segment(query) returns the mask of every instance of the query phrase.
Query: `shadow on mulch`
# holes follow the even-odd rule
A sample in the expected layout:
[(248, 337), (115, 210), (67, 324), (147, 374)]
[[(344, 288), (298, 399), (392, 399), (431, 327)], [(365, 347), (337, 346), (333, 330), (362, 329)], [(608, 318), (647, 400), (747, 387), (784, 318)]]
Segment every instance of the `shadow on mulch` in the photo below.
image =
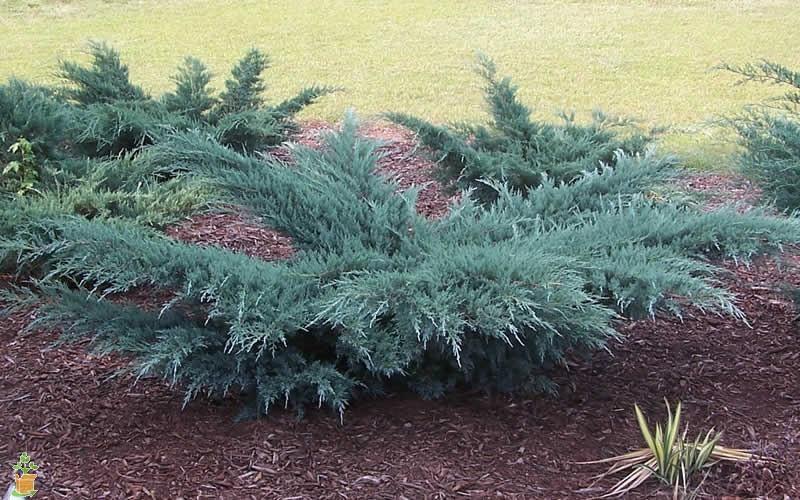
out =
[[(790, 257), (784, 270), (766, 259), (751, 267), (729, 265), (724, 282), (736, 295), (749, 323), (688, 309), (683, 321), (673, 317), (621, 323), (625, 341), (612, 347), (613, 357), (602, 353), (558, 375), (562, 393), (559, 398), (457, 395), (443, 400), (425, 401), (406, 394), (356, 402), (342, 421), (328, 411), (311, 412), (299, 423), (293, 413), (277, 411), (262, 420), (234, 424), (238, 402), (197, 400), (182, 410), (182, 393), (157, 381), (122, 377), (106, 380), (122, 366), (120, 358), (91, 356), (82, 344), (50, 348), (58, 332), (17, 333), (37, 315), (33, 310), (18, 313), (0, 322), (0, 337), (6, 345), (0, 357), (5, 369), (0, 374), (0, 455), (10, 465), (21, 451), (27, 451), (42, 468), (37, 498), (162, 498), (400, 499), (441, 498), (592, 498), (613, 484), (610, 480), (588, 489), (601, 467), (577, 466), (574, 462), (601, 458), (642, 446), (631, 409), (637, 401), (652, 420), (664, 415), (662, 398), (683, 401), (691, 434), (713, 426), (724, 432), (724, 445), (762, 449), (783, 461), (776, 465), (721, 466), (701, 486), (706, 495), (776, 498), (800, 496), (800, 345), (793, 303), (778, 288), (783, 280), (800, 287), (800, 258)], [(249, 219), (215, 215), (203, 222), (192, 219), (171, 234), (183, 240), (215, 244), (264, 259), (290, 250), (290, 241)], [(398, 131), (405, 145), (396, 147), (395, 173), (402, 173), (414, 142)], [(450, 202), (436, 184), (431, 184), (432, 217)], [(429, 178), (429, 161), (404, 180), (409, 185)], [(650, 482), (633, 497), (653, 497), (658, 486)]]

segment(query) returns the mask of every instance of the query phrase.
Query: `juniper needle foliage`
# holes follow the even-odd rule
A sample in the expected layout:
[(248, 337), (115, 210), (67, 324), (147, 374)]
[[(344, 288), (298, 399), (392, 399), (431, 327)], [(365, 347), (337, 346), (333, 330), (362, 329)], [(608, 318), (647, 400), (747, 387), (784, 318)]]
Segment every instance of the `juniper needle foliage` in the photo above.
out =
[(787, 89), (784, 94), (760, 106), (754, 107), (729, 120), (738, 135), (740, 144), (743, 148), (743, 153), (740, 158), (740, 165), (743, 172), (757, 182), (763, 190), (768, 202), (774, 202), (775, 206), (783, 210), (792, 211), (800, 209), (800, 73), (779, 64), (767, 61), (741, 66), (724, 65), (724, 68), (740, 76), (742, 80), (773, 84)]
[[(416, 190), (398, 192), (397, 186), (376, 172), (379, 145), (359, 137), (353, 116), (318, 149), (297, 148), (292, 165), (250, 151), (265, 133), (269, 116), (289, 116), (322, 91), (316, 88), (271, 108), (241, 96), (262, 85), (254, 76), (267, 62), (251, 53), (237, 68), (221, 100), (206, 100), (206, 68), (190, 60), (177, 75), (178, 89), (159, 101), (124, 101), (124, 113), (163, 109), (175, 122), (156, 121), (156, 131), (112, 158), (84, 158), (60, 162), (45, 182), (71, 186), (42, 199), (29, 198), (0, 206), (0, 263), (36, 277), (36, 292), (46, 297), (40, 321), (69, 326), (67, 338), (91, 338), (99, 351), (125, 353), (138, 377), (159, 376), (185, 391), (187, 402), (202, 392), (218, 398), (234, 392), (252, 403), (248, 407), (261, 414), (276, 406), (327, 406), (341, 414), (352, 399), (396, 389), (410, 389), (425, 397), (438, 397), (463, 387), (492, 391), (553, 391), (551, 372), (571, 357), (613, 347), (615, 318), (652, 314), (663, 308), (677, 313), (687, 303), (737, 315), (731, 295), (717, 285), (712, 257), (744, 258), (800, 240), (800, 225), (794, 220), (725, 211), (707, 213), (653, 194), (675, 174), (675, 161), (641, 148), (643, 139), (620, 140), (604, 125), (559, 127), (531, 122), (508, 80), (497, 80), (490, 65), (485, 69), (495, 113), (494, 125), (469, 127), (477, 143), (448, 129), (423, 126), (429, 138), (445, 138), (451, 163), (471, 173), (462, 196), (445, 218), (430, 221), (415, 212)], [(197, 188), (210, 189), (217, 201), (255, 215), (291, 237), (297, 251), (289, 260), (269, 263), (225, 250), (174, 241), (144, 220), (184, 209), (185, 193)], [(125, 300), (126, 291), (146, 290), (164, 300), (154, 310)], [(114, 129), (109, 131), (108, 144), (124, 143)], [(77, 207), (91, 199), (93, 211)], [(183, 119), (198, 125), (184, 128)]]
[[(62, 87), (44, 87), (13, 79), (0, 87), (0, 172), (5, 176), (0, 181), (0, 211), (3, 215), (0, 236), (14, 241), (15, 225), (33, 223), (45, 214), (67, 214), (90, 218), (123, 218), (145, 224), (158, 226), (197, 210), (209, 200), (211, 190), (168, 166), (160, 170), (149, 169), (133, 159), (148, 147), (181, 133), (190, 131), (246, 154), (260, 153), (284, 141), (294, 128), (293, 115), (334, 89), (321, 86), (307, 87), (294, 97), (267, 106), (262, 72), (266, 69), (266, 56), (253, 48), (235, 66), (223, 92), (217, 96), (210, 87), (211, 73), (201, 61), (188, 56), (173, 77), (175, 90), (155, 99), (130, 80), (129, 70), (117, 51), (105, 44), (92, 42), (89, 46), (91, 59), (88, 65), (67, 61), (61, 62)], [(17, 196), (21, 165), (25, 167), (25, 186), (35, 181), (24, 200)], [(14, 144), (30, 144), (30, 152), (23, 161)]]
[(561, 114), (562, 123), (558, 125), (532, 119), (532, 111), (518, 99), (517, 88), (509, 78), (499, 78), (494, 62), (482, 55), (478, 62), (478, 73), (485, 82), (485, 98), (492, 120), (486, 125), (463, 124), (455, 127), (437, 126), (403, 113), (389, 113), (390, 119), (415, 131), (422, 142), (436, 151), (442, 178), (462, 188), (472, 187), (477, 189), (477, 195), (486, 202), (494, 199), (494, 191), (486, 188), (480, 181), (487, 178), (503, 181), (523, 191), (537, 186), (549, 179), (557, 183), (569, 183), (579, 178), (586, 172), (597, 171), (605, 165), (613, 165), (618, 151), (632, 156), (643, 152), (651, 138), (632, 129), (630, 122), (595, 112), (589, 125), (581, 125), (575, 122), (575, 115)]

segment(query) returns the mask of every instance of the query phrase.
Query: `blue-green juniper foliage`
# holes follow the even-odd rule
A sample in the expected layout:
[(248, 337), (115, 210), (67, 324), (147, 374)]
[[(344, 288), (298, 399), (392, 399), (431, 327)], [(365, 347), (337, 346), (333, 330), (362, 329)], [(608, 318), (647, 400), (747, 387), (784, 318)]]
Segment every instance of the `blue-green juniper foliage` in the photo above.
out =
[(768, 83), (787, 89), (782, 95), (760, 106), (754, 106), (728, 121), (737, 133), (743, 151), (740, 157), (740, 166), (743, 173), (751, 178), (763, 189), (766, 202), (772, 203), (781, 210), (792, 211), (800, 209), (800, 73), (776, 63), (764, 61), (759, 63), (740, 66), (725, 65), (724, 68), (740, 76), (742, 80)]
[(612, 118), (599, 111), (593, 113), (591, 125), (578, 125), (573, 115), (561, 113), (562, 125), (532, 119), (532, 111), (517, 98), (517, 88), (508, 77), (499, 78), (494, 62), (484, 56), (479, 56), (477, 72), (485, 82), (485, 97), (492, 119), (488, 125), (461, 124), (454, 127), (438, 126), (402, 113), (388, 113), (388, 118), (415, 131), (422, 143), (434, 149), (441, 177), (456, 187), (476, 189), (475, 196), (484, 201), (495, 199), (496, 191), (483, 183), (484, 178), (501, 180), (523, 193), (549, 179), (556, 183), (575, 181), (587, 172), (597, 171), (609, 165), (613, 166), (620, 152), (629, 155), (642, 154), (652, 137), (636, 130), (630, 121)]
[[(443, 219), (429, 220), (415, 213), (415, 190), (403, 192), (376, 172), (379, 145), (359, 137), (353, 116), (317, 150), (297, 147), (291, 167), (267, 155), (258, 155), (213, 126), (168, 126), (120, 156), (63, 160), (44, 196), (9, 197), (0, 207), (0, 263), (32, 278), (43, 305), (42, 321), (65, 326), (67, 338), (91, 338), (99, 351), (128, 354), (137, 375), (162, 377), (185, 390), (187, 402), (202, 392), (217, 397), (232, 393), (247, 397), (261, 413), (278, 406), (325, 405), (341, 413), (356, 396), (407, 388), (433, 398), (464, 387), (495, 391), (552, 391), (549, 373), (572, 357), (609, 347), (618, 338), (613, 321), (621, 315), (651, 315), (663, 308), (676, 312), (686, 303), (738, 315), (730, 294), (718, 287), (710, 258), (745, 258), (800, 240), (800, 227), (795, 220), (723, 211), (707, 213), (653, 194), (675, 174), (675, 161), (603, 130), (567, 125), (566, 132), (532, 123), (512, 92), (490, 92), (494, 120), (505, 132), (475, 153), (480, 165), (491, 165), (466, 183), (460, 200)], [(173, 240), (161, 233), (156, 214), (189, 211), (184, 196), (191, 188), (204, 192), (215, 203), (238, 207), (291, 236), (297, 251), (289, 261), (265, 262), (216, 247), (203, 247)], [(176, 95), (155, 103), (191, 122), (226, 113), (260, 113), (260, 101), (241, 97), (242, 89), (261, 89), (245, 74), (266, 64), (266, 60), (248, 55), (221, 100), (211, 104), (198, 89), (207, 86), (206, 70), (190, 59), (178, 74)], [(124, 300), (124, 292), (143, 288), (167, 299), (153, 311)], [(93, 211), (80, 208), (94, 185), (103, 187)], [(139, 95), (119, 79), (112, 80), (136, 104)], [(468, 155), (475, 145), (460, 137), (453, 142)], [(551, 141), (543, 150), (526, 143), (544, 137)], [(507, 161), (515, 168), (511, 181), (501, 167)]]

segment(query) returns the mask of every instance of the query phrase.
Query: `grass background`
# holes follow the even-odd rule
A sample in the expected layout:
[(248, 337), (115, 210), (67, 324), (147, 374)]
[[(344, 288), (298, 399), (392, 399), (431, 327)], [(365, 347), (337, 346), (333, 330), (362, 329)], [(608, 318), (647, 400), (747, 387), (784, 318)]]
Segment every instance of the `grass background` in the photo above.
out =
[(336, 121), (349, 106), (368, 117), (386, 110), (402, 110), (439, 122), (478, 119), (483, 113), (479, 83), (471, 71), (476, 50), (493, 56), (502, 72), (513, 76), (522, 89), (521, 96), (546, 118), (563, 109), (585, 114), (595, 108), (638, 119), (649, 125), (670, 126), (664, 147), (686, 154), (691, 165), (701, 168), (725, 168), (732, 146), (724, 142), (725, 134), (708, 126), (709, 121), (777, 93), (777, 89), (756, 85), (736, 86), (734, 77), (711, 69), (721, 62), (741, 63), (766, 58), (794, 67), (800, 67), (800, 1), (794, 0), (369, 0), (105, 0), (0, 0), (0, 39), (5, 52), (0, 61), (0, 80), (13, 75), (51, 83), (58, 58), (82, 59), (87, 39), (106, 40), (120, 50), (131, 68), (132, 79), (157, 93), (170, 87), (169, 76), (185, 54), (203, 59), (217, 75), (215, 86), (219, 88), (231, 64), (250, 46), (260, 47), (272, 56), (274, 64), (267, 76), (271, 94), (278, 100), (307, 83), (328, 83), (347, 89), (304, 112), (304, 117)]

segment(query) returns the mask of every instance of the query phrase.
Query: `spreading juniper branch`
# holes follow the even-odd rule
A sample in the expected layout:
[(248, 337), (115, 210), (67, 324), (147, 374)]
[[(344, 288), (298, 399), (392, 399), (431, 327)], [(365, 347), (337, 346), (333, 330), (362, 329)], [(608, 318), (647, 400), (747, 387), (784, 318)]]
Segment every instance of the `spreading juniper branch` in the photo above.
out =
[(736, 116), (725, 121), (736, 133), (743, 151), (739, 158), (739, 167), (744, 174), (754, 180), (764, 191), (766, 202), (786, 211), (793, 211), (800, 208), (800, 73), (779, 64), (766, 61), (741, 66), (723, 65), (722, 68), (741, 76), (743, 80), (774, 84), (789, 88), (788, 92), (769, 101), (769, 105), (752, 107)]
[(549, 179), (557, 183), (569, 183), (581, 178), (585, 172), (597, 171), (609, 165), (613, 166), (619, 152), (630, 155), (643, 154), (651, 139), (649, 135), (630, 129), (631, 122), (614, 118), (596, 111), (589, 126), (576, 124), (574, 115), (561, 114), (562, 123), (558, 125), (532, 119), (533, 111), (518, 98), (518, 89), (509, 78), (499, 78), (494, 62), (482, 55), (478, 60), (477, 72), (484, 82), (484, 96), (491, 118), (490, 123), (474, 125), (464, 124), (452, 127), (438, 126), (402, 113), (388, 113), (389, 119), (416, 132), (421, 142), (433, 149), (441, 177), (460, 188), (475, 188), (475, 195), (485, 202), (494, 201), (495, 190), (485, 188), (483, 181), (487, 179), (505, 182), (523, 192), (540, 185)]

